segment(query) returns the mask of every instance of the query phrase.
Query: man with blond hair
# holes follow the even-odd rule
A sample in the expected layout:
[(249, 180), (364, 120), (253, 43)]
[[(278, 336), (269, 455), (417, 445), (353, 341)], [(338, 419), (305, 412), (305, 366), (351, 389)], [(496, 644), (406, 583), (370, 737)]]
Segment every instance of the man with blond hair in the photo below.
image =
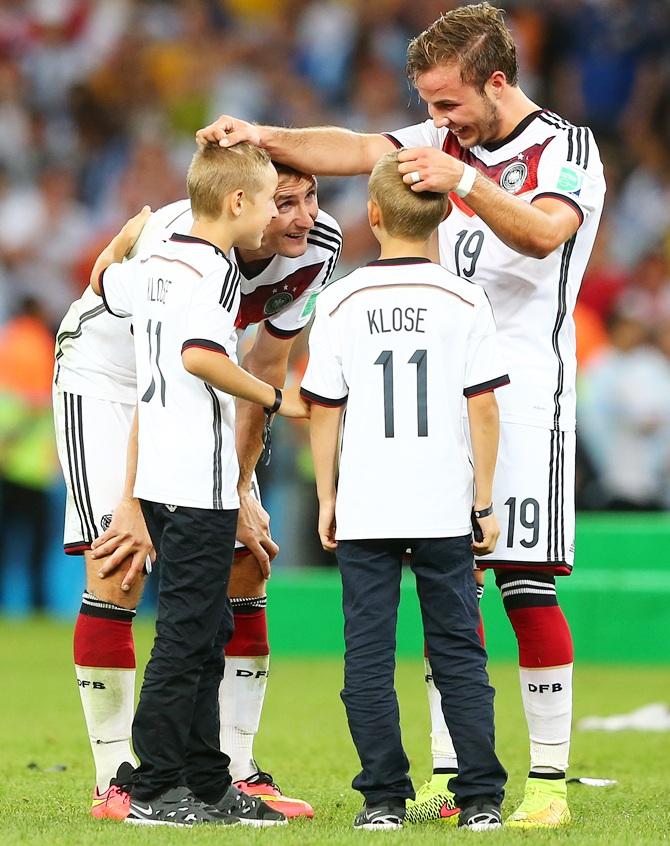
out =
[[(293, 129), (252, 125), (225, 115), (201, 132), (199, 138), (229, 145), (246, 139), (267, 149), (275, 159), (318, 173), (344, 175), (369, 172), (382, 154), (401, 146), (399, 170), (412, 190), (450, 193), (455, 209), (439, 229), (440, 263), (463, 278), (483, 286), (491, 302), (512, 385), (500, 399), (501, 443), (493, 494), (505, 531), (495, 553), (477, 563), (480, 568), (492, 568), (518, 642), (521, 690), (530, 739), (530, 769), (522, 803), (507, 820), (510, 826), (553, 828), (570, 822), (565, 776), (570, 746), (573, 649), (569, 627), (557, 601), (555, 575), (570, 575), (574, 557), (575, 335), (572, 311), (598, 228), (605, 192), (603, 169), (592, 133), (533, 103), (519, 87), (515, 44), (501, 12), (488, 2), (449, 10), (408, 45), (407, 74), (428, 106), (429, 121), (386, 134), (364, 134), (333, 127)], [(431, 703), (434, 773), (408, 810), (408, 820), (439, 818), (452, 799), (449, 781), (458, 771), (457, 756), (439, 709), (429, 666), (426, 675)]]

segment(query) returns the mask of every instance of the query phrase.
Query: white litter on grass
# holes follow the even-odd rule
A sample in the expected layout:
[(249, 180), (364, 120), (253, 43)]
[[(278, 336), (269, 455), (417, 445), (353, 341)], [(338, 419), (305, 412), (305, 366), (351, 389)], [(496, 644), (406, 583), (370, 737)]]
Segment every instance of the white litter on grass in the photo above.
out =
[(594, 716), (584, 718), (578, 721), (577, 728), (583, 730), (621, 731), (626, 730), (649, 731), (670, 731), (670, 708), (665, 703), (653, 703), (637, 709), (627, 714), (614, 715), (606, 717)]
[(583, 777), (571, 778), (566, 781), (569, 783), (577, 783), (592, 787), (609, 787), (618, 784), (617, 780), (599, 778)]

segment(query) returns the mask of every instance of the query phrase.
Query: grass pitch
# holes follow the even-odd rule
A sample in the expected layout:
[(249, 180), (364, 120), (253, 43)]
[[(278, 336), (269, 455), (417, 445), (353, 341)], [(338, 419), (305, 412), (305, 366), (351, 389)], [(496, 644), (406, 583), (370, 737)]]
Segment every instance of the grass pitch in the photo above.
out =
[[(570, 827), (554, 832), (520, 832), (511, 830), (479, 835), (436, 822), (389, 833), (353, 832), (351, 823), (361, 798), (348, 787), (358, 767), (339, 698), (342, 673), (339, 659), (275, 659), (256, 753), (263, 767), (273, 773), (287, 793), (311, 800), (317, 813), (313, 821), (293, 821), (285, 828), (260, 831), (247, 828), (178, 830), (160, 827), (149, 829), (92, 819), (88, 813), (94, 772), (71, 663), (71, 625), (42, 620), (24, 622), (0, 621), (2, 688), (0, 731), (0, 844), (38, 844), (101, 846), (147, 844), (258, 844), (359, 844), (379, 839), (425, 846), (485, 837), (487, 843), (651, 844), (670, 843), (670, 805), (666, 796), (670, 769), (670, 733), (624, 733), (574, 732), (571, 775), (616, 778), (618, 786), (601, 789), (571, 784), (569, 799), (574, 821)], [(667, 701), (670, 693), (668, 668), (578, 666), (575, 682), (575, 717), (624, 712), (654, 701)], [(489, 670), (496, 689), (498, 752), (510, 775), (504, 810), (509, 813), (520, 799), (527, 770), (527, 740), (515, 666), (495, 663)], [(400, 662), (397, 674), (405, 744), (417, 787), (430, 772), (428, 715), (420, 660)], [(146, 623), (135, 625), (139, 666), (143, 666), (150, 646), (152, 627)]]

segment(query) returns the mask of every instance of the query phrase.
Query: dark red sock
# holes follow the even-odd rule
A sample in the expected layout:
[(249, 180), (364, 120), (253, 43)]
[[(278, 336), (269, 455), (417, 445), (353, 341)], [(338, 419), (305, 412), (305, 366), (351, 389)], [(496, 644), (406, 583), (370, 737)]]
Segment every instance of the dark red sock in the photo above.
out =
[(127, 669), (136, 668), (135, 652), (132, 631), (132, 619), (112, 619), (108, 617), (92, 616), (82, 611), (77, 618), (74, 631), (74, 662), (79, 666)]
[(233, 605), (234, 627), (233, 636), (225, 648), (225, 655), (239, 657), (253, 657), (269, 655), (269, 648), (266, 608), (262, 608), (251, 612), (246, 609), (237, 609)]
[(558, 605), (509, 609), (507, 613), (517, 638), (519, 651), (519, 663), (521, 667), (533, 668), (559, 666), (572, 663), (574, 655), (570, 629), (561, 609)]

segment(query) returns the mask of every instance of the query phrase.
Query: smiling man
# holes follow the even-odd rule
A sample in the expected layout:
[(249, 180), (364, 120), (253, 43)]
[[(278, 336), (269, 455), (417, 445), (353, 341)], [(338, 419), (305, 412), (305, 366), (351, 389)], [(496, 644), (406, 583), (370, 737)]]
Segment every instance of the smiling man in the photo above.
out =
[[(440, 263), (460, 276), (484, 287), (494, 309), (500, 346), (512, 384), (500, 400), (501, 439), (493, 497), (506, 533), (492, 556), (479, 562), (479, 568), (493, 568), (506, 611), (518, 641), (521, 690), (530, 739), (530, 769), (523, 802), (506, 822), (509, 826), (553, 828), (570, 822), (565, 775), (570, 739), (573, 651), (570, 630), (556, 599), (555, 575), (570, 575), (574, 554), (575, 334), (572, 311), (598, 228), (605, 192), (603, 167), (590, 129), (576, 126), (531, 101), (519, 87), (515, 44), (501, 11), (486, 2), (450, 10), (411, 42), (408, 49), (407, 74), (428, 107), (429, 121), (385, 134), (366, 134), (333, 127), (298, 129), (256, 126), (226, 115), (197, 134), (200, 141), (217, 141), (224, 146), (246, 140), (266, 148), (274, 159), (317, 174), (348, 175), (370, 172), (379, 158), (394, 147), (405, 147), (398, 155), (400, 173), (413, 190), (449, 193), (455, 207), (439, 229)], [(454, 816), (448, 782), (457, 771), (457, 755), (442, 719), (439, 698), (428, 665), (426, 674), (431, 702), (434, 774), (408, 806), (407, 821)]]

